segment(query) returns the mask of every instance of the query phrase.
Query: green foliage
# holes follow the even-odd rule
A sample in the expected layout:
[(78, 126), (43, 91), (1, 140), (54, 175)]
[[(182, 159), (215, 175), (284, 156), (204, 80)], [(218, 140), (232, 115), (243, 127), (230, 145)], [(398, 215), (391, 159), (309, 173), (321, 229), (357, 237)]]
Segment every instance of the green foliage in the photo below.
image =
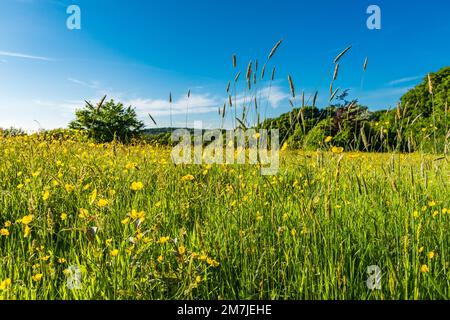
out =
[(315, 127), (311, 129), (305, 137), (304, 142), (304, 148), (308, 150), (314, 150), (323, 147), (325, 139), (328, 135), (327, 134), (332, 123), (331, 119), (327, 118), (319, 122)]
[[(381, 110), (372, 112), (366, 107), (359, 105), (356, 100), (347, 101), (348, 89), (336, 98), (335, 104), (323, 109), (308, 107), (303, 108), (303, 119), (301, 115), (301, 109), (295, 109), (274, 119), (269, 119), (263, 123), (263, 128), (279, 128), (281, 137), (293, 148), (304, 148), (309, 150), (324, 149), (334, 146), (338, 146), (350, 151), (362, 151), (385, 152), (393, 151), (410, 152), (419, 151), (438, 153), (449, 152), (449, 114), (448, 101), (450, 97), (450, 67), (445, 67), (435, 74), (430, 74), (434, 94), (430, 94), (429, 89), (428, 77), (420, 84), (403, 96), (397, 110)], [(323, 143), (329, 135), (333, 138), (331, 143)]]
[(11, 137), (22, 136), (26, 135), (26, 132), (23, 130), (19, 128), (9, 127), (11, 128), (5, 128), (7, 129), (0, 128), (0, 136), (5, 137)]
[(69, 128), (77, 130), (86, 131), (89, 137), (93, 139), (97, 142), (110, 142), (114, 140), (127, 143), (141, 134), (144, 127), (144, 123), (138, 120), (135, 110), (131, 107), (125, 108), (122, 103), (115, 103), (113, 99), (103, 104), (104, 99), (95, 108), (91, 103), (87, 102), (84, 108), (76, 111), (76, 120), (69, 123)]
[(443, 113), (450, 98), (450, 67), (446, 67), (435, 73), (431, 73), (430, 75), (432, 83), (434, 97), (429, 93), (428, 78), (427, 76), (423, 82), (407, 93), (400, 99), (403, 107), (407, 108), (407, 116), (411, 116), (416, 117), (420, 115), (425, 118), (432, 116), (433, 110), (439, 114)]
[(86, 131), (77, 130), (73, 129), (67, 129), (57, 128), (59, 129), (47, 130), (42, 130), (30, 136), (35, 137), (40, 141), (64, 141), (68, 140), (80, 142), (88, 142), (89, 138)]

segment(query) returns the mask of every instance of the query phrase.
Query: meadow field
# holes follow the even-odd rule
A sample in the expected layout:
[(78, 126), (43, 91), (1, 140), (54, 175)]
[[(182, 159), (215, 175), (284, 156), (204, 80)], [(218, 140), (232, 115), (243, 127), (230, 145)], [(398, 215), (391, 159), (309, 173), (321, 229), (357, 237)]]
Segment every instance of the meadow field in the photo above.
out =
[[(450, 299), (449, 281), (450, 165), (446, 157), (423, 154), (341, 152), (339, 148), (328, 151), (307, 152), (286, 149), (282, 152), (279, 173), (274, 176), (262, 176), (258, 167), (249, 165), (175, 166), (170, 159), (170, 148), (142, 143), (128, 146), (114, 143), (96, 144), (69, 138), (51, 138), (35, 135), (0, 139), (0, 299), (364, 299)], [(370, 266), (378, 266), (379, 289), (368, 286)]]

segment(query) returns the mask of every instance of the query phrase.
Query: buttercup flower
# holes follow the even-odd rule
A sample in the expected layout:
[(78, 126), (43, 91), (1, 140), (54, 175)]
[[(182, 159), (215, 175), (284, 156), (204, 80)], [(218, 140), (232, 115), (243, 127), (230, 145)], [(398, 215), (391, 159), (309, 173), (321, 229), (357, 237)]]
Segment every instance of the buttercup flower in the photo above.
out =
[(32, 280), (36, 282), (38, 282), (42, 280), (43, 276), (43, 274), (36, 274), (32, 276)]
[(139, 191), (143, 189), (144, 187), (143, 183), (141, 182), (133, 182), (131, 185), (130, 189), (134, 191)]
[(427, 265), (425, 264), (423, 265), (422, 265), (420, 270), (421, 270), (422, 273), (428, 273), (429, 271), (429, 269)]

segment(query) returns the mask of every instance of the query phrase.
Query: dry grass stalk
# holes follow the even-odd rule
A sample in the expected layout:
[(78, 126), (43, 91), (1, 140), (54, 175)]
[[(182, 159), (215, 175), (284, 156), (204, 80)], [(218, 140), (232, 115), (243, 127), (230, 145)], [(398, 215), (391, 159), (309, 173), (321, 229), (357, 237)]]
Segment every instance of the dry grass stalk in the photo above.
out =
[(335, 97), (339, 90), (339, 88), (337, 88), (330, 97), (329, 101), (331, 102), (334, 98)]
[(281, 44), (283, 40), (282, 38), (281, 40), (277, 42), (277, 43), (273, 48), (270, 53), (268, 57), (268, 60), (270, 60), (274, 55)]
[(339, 71), (339, 63), (337, 63), (335, 67), (333, 78), (333, 80), (334, 82), (337, 78)]
[(430, 72), (428, 75), (428, 89), (430, 94), (433, 94), (433, 87), (432, 80)]
[(291, 75), (288, 75), (288, 79), (290, 87), (290, 90), (293, 98), (295, 99), (295, 89), (293, 81)]
[(248, 82), (251, 76), (252, 70), (252, 61), (250, 61), (247, 68), (246, 77), (246, 78)]
[(316, 104), (318, 95), (318, 91), (316, 91), (314, 96), (313, 99), (313, 107), (316, 107)]
[(349, 51), (352, 47), (351, 45), (345, 49), (335, 58), (334, 63), (336, 63)]
[(241, 71), (239, 71), (236, 75), (234, 81), (236, 83), (238, 81), (241, 74)]

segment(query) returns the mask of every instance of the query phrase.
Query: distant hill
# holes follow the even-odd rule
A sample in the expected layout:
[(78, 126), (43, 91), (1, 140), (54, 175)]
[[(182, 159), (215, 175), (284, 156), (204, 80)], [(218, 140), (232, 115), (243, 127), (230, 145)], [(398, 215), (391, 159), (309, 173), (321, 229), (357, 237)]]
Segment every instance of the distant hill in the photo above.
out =
[(184, 129), (182, 128), (148, 128), (150, 129), (146, 129), (142, 132), (146, 135), (158, 135), (170, 133), (178, 129)]

